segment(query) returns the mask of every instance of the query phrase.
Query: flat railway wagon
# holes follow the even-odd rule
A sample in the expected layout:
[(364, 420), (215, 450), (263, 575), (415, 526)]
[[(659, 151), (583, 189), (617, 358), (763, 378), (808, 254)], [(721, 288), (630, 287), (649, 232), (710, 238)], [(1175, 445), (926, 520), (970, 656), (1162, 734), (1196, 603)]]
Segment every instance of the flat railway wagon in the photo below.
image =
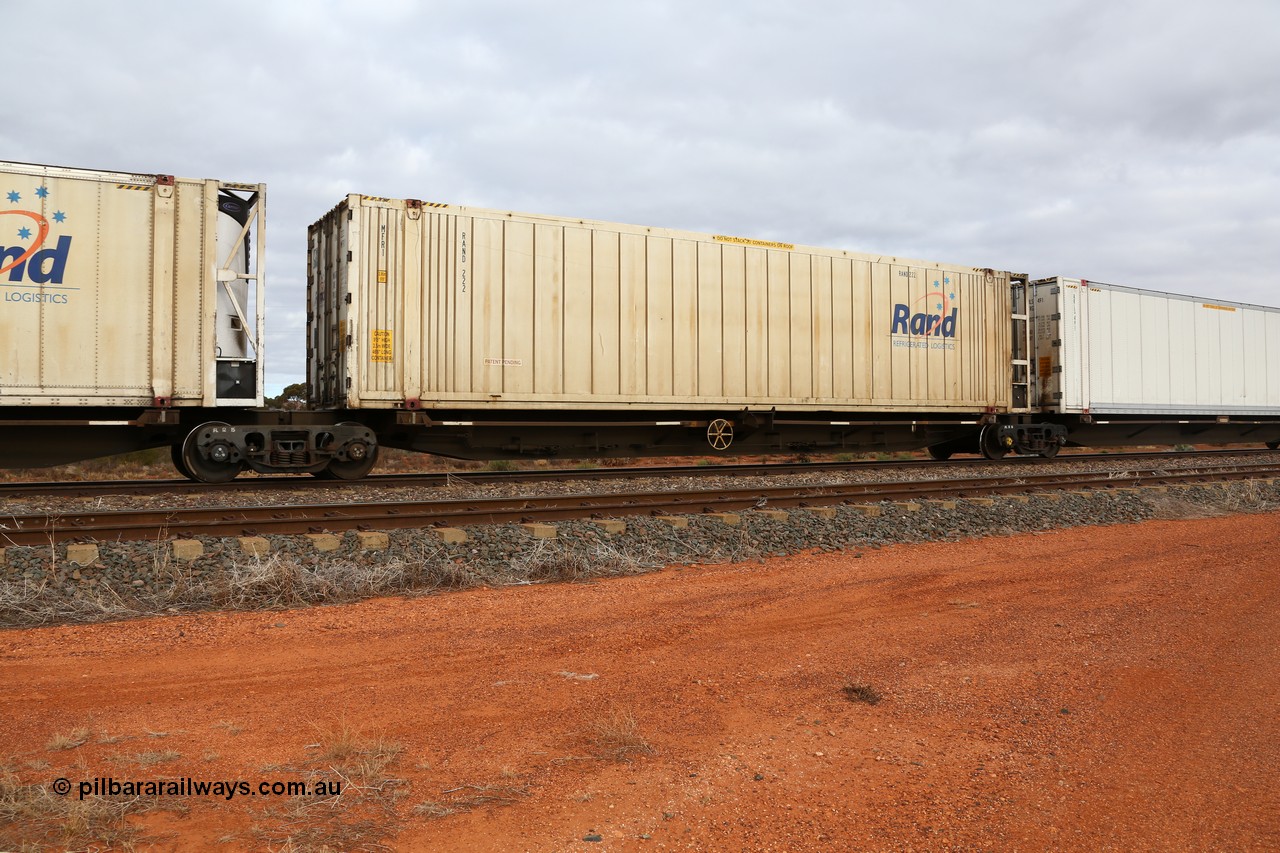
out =
[(309, 229), (308, 310), (308, 377), (313, 407), (356, 412), (385, 445), (463, 458), (624, 456), (932, 448), (936, 456), (978, 448), (1052, 454), (1066, 436), (1062, 426), (1037, 421), (1032, 405), (1027, 277), (1001, 271), (767, 241), (351, 194)]

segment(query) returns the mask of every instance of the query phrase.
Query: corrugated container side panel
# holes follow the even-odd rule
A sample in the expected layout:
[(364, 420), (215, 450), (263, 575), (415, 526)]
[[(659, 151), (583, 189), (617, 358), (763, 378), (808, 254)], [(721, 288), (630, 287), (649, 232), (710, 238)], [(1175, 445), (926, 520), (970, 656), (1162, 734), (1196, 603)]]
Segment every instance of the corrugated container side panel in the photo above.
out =
[[(1242, 313), (1241, 319), (1243, 332), (1239, 343), (1242, 361), (1241, 369), (1242, 391), (1239, 405), (1267, 405), (1266, 384), (1267, 364), (1262, 359), (1266, 351), (1265, 315), (1261, 312), (1247, 311)], [(1255, 354), (1248, 358), (1246, 347)]]
[(784, 398), (791, 396), (789, 358), (791, 350), (790, 331), (790, 265), (788, 253), (770, 250), (767, 259), (767, 278), (768, 304), (764, 320), (769, 354), (767, 395), (771, 397)]
[(854, 306), (851, 281), (851, 264), (848, 259), (834, 258), (830, 260), (830, 279), (829, 283), (831, 306), (829, 337), (831, 346), (830, 364), (831, 380), (830, 395), (839, 399), (853, 400), (856, 395), (855, 389), (856, 383), (853, 358), (854, 338), (857, 334), (854, 319)]
[(1113, 393), (1118, 399), (1141, 400), (1145, 384), (1142, 357), (1140, 302), (1137, 294), (1119, 293), (1110, 293), (1111, 311), (1111, 344), (1115, 353), (1110, 370)]
[(1266, 395), (1267, 405), (1280, 407), (1280, 312), (1265, 312), (1265, 346), (1263, 350), (1265, 354), (1265, 364), (1267, 368), (1266, 383)]
[(1113, 336), (1110, 313), (1107, 304), (1095, 293), (1082, 288), (1082, 309), (1088, 312), (1088, 383), (1090, 394), (1086, 406), (1091, 408), (1095, 401), (1102, 399), (1112, 399), (1112, 384), (1110, 378), (1110, 370), (1113, 358), (1111, 347)]
[(174, 398), (200, 398), (202, 394), (203, 364), (200, 335), (193, 334), (193, 318), (203, 326), (204, 307), (202, 283), (205, 277), (206, 261), (204, 255), (202, 199), (200, 192), (191, 190), (180, 183), (175, 202), (174, 286), (172, 335), (174, 342), (173, 354)]
[(561, 394), (564, 390), (565, 363), (564, 304), (564, 228), (539, 223), (534, 230), (534, 300), (532, 317), (533, 331), (530, 356), (533, 361), (525, 372), (533, 374), (533, 392), (540, 394)]
[(813, 310), (813, 300), (810, 263), (806, 256), (790, 252), (787, 256), (788, 264), (788, 301), (787, 330), (790, 346), (788, 362), (790, 366), (788, 381), (789, 397), (805, 398), (813, 396), (813, 347), (811, 339), (811, 317)]
[[(1221, 350), (1220, 330), (1216, 311), (1196, 311), (1195, 325), (1196, 329), (1197, 367), (1196, 371), (1199, 402), (1209, 405), (1221, 405), (1223, 401), (1223, 391), (1221, 378), (1218, 368)], [(1107, 402), (1123, 402), (1125, 398), (1112, 395), (1101, 399)]]
[(592, 299), (593, 289), (592, 276), (592, 236), (589, 230), (577, 227), (565, 228), (564, 263), (564, 325), (565, 347), (564, 357), (565, 373), (564, 393), (571, 395), (593, 394), (593, 342), (595, 335)]
[(886, 319), (892, 316), (893, 303), (891, 297), (889, 278), (890, 271), (887, 265), (873, 262), (870, 266), (871, 289), (870, 312), (868, 319), (868, 337), (872, 343), (871, 364), (870, 402), (892, 398), (892, 341), (885, 332)]
[(1142, 300), (1143, 308), (1143, 389), (1145, 397), (1152, 402), (1172, 399), (1173, 390), (1174, 338), (1171, 334), (1170, 301), (1145, 296)]
[(621, 387), (622, 355), (620, 349), (621, 334), (620, 281), (620, 235), (615, 232), (600, 230), (592, 234), (592, 309), (593, 313), (592, 364), (592, 385), (594, 393), (602, 395), (619, 395)]
[(475, 222), (475, 242), (473, 262), (474, 282), (471, 323), (471, 378), (466, 391), (470, 393), (481, 393), (486, 389), (502, 390), (502, 365), (494, 360), (494, 356), (501, 356), (504, 274), (503, 222), (477, 218)]
[[(432, 338), (424, 343), (422, 354), (427, 363), (422, 366), (423, 381), (419, 395), (428, 395), (429, 389), (438, 388), (448, 393), (456, 392), (460, 373), (459, 361), (468, 358), (470, 351), (469, 324), (459, 323), (460, 306), (466, 299), (464, 277), (461, 273), (462, 233), (465, 224), (457, 217), (424, 211), (422, 215), (423, 228), (426, 232), (422, 261), (431, 275), (430, 298), (422, 306), (424, 328), (432, 329)], [(456, 293), (453, 281), (458, 281)], [(447, 346), (447, 341), (452, 341), (454, 346)]]
[(506, 394), (528, 394), (533, 392), (534, 343), (531, 319), (535, 309), (532, 275), (534, 224), (521, 222), (507, 222), (505, 226), (504, 267), (504, 300), (501, 307), (503, 315), (499, 341), (500, 351), (494, 355), (503, 359), (501, 393)]
[(673, 285), (672, 281), (673, 259), (673, 246), (670, 238), (648, 237), (646, 241), (646, 285), (642, 298), (644, 305), (645, 330), (642, 357), (646, 362), (645, 380), (640, 393), (650, 396), (668, 396), (672, 394), (673, 367), (672, 363), (673, 343)]
[(451, 237), (447, 228), (441, 239), (449, 240), (453, 250), (453, 265), (460, 280), (456, 292), (451, 286), (447, 278), (440, 284), (445, 293), (447, 319), (442, 347), (452, 388), (457, 392), (465, 393), (470, 391), (475, 368), (473, 361), (474, 346), (472, 340), (474, 329), (474, 255), (475, 221), (468, 217), (441, 217), (441, 223), (448, 222), (452, 231)]
[(1193, 303), (1181, 300), (1168, 300), (1168, 315), (1169, 325), (1166, 333), (1169, 341), (1169, 392), (1166, 401), (1170, 404), (1192, 405), (1198, 398), (1197, 384), (1195, 320)]
[(1076, 412), (1088, 407), (1090, 398), (1089, 353), (1088, 349), (1090, 330), (1086, 305), (1087, 292), (1078, 284), (1070, 287), (1064, 286), (1062, 291), (1064, 316), (1072, 318), (1072, 327), (1060, 330), (1061, 340), (1071, 342), (1070, 359), (1064, 363), (1064, 371), (1072, 378), (1069, 385), (1070, 397), (1064, 392), (1064, 399), (1072, 400), (1071, 409)]
[(1222, 367), (1221, 374), (1224, 380), (1223, 401), (1225, 405), (1242, 406), (1247, 403), (1245, 391), (1245, 354), (1246, 332), (1244, 325), (1244, 318), (1248, 312), (1244, 310), (1215, 311), (1220, 317), (1222, 349), (1221, 354)]
[[(986, 390), (984, 373), (985, 355), (983, 347), (965, 346), (956, 361), (962, 374), (959, 383), (959, 394), (961, 399), (978, 399), (985, 395)], [(959, 277), (957, 293), (959, 305), (980, 306), (980, 294), (976, 276), (962, 273)], [(966, 334), (974, 336), (976, 341), (986, 341), (985, 332), (985, 319), (980, 309), (966, 312), (966, 326), (972, 329)]]
[(815, 255), (810, 257), (813, 304), (811, 316), (813, 349), (814, 383), (813, 393), (817, 398), (830, 399), (833, 395), (833, 318), (837, 309), (833, 302), (832, 263), (830, 258)]
[(699, 395), (699, 305), (698, 245), (695, 241), (678, 238), (672, 242), (672, 370), (672, 394), (681, 397), (693, 397)]
[(872, 294), (871, 263), (867, 261), (850, 260), (850, 300), (852, 320), (851, 330), (853, 391), (854, 400), (867, 405), (874, 395), (872, 384), (875, 364), (875, 314), (873, 308)]
[(719, 245), (702, 243), (696, 246), (697, 260), (696, 298), (694, 336), (696, 343), (697, 393), (716, 395), (727, 393), (728, 377), (732, 371), (731, 363), (736, 359), (729, 353), (734, 347), (730, 342), (736, 338), (739, 352), (743, 343), (743, 325), (733, 321), (729, 295), (739, 289), (734, 286), (736, 272)]
[[(744, 277), (743, 282), (746, 317), (745, 343), (746, 349), (746, 381), (748, 398), (764, 398), (768, 396), (770, 363), (768, 328), (769, 308), (768, 279), (768, 252), (759, 248), (743, 248)], [(737, 280), (726, 278), (724, 282), (727, 289), (737, 286)], [(726, 252), (731, 251), (736, 247), (726, 247)]]
[(707, 336), (714, 341), (719, 339), (721, 348), (720, 369), (716, 369), (715, 349), (711, 348), (707, 357), (711, 360), (710, 370), (703, 366), (703, 354), (699, 353), (700, 377), (707, 374), (714, 380), (707, 384), (700, 383), (700, 393), (709, 396), (726, 396), (743, 399), (748, 393), (748, 337), (749, 323), (748, 296), (746, 290), (746, 256), (743, 247), (699, 243), (700, 256), (704, 249), (716, 262), (705, 269), (714, 284), (713, 290), (720, 293), (721, 328), (718, 333), (714, 327), (714, 314), (705, 318), (699, 313), (700, 325), (705, 327)]
[[(889, 350), (890, 369), (889, 382), (881, 399), (908, 399), (912, 397), (910, 383), (910, 365), (911, 353), (909, 348), (900, 345), (902, 341), (893, 341)], [(909, 285), (909, 279), (905, 277), (911, 272), (908, 268), (891, 264), (888, 268), (888, 283), (889, 302), (891, 306), (905, 304), (915, 311), (920, 309), (914, 305)], [(892, 308), (887, 312), (878, 316), (885, 317), (891, 316)]]
[(621, 394), (629, 396), (643, 395), (648, 384), (646, 344), (648, 336), (647, 323), (646, 294), (648, 279), (646, 240), (642, 235), (622, 234), (620, 240), (620, 316)]

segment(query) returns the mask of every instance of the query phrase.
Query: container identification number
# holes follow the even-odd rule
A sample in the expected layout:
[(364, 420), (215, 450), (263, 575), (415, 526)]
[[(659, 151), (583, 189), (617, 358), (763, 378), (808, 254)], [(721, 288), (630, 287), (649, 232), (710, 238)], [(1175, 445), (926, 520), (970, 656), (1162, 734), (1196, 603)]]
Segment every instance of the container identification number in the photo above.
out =
[(465, 230), (460, 232), (460, 283), (461, 293), (467, 293), (467, 235)]

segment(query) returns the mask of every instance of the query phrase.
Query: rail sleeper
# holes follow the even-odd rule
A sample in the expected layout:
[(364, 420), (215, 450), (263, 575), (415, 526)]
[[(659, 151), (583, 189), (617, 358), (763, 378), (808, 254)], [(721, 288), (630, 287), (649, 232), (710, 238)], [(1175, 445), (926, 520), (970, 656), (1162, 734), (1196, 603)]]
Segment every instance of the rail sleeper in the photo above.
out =
[(172, 542), (172, 554), (174, 559), (183, 562), (189, 562), (203, 555), (204, 551), (203, 545), (199, 540), (189, 539), (177, 539)]

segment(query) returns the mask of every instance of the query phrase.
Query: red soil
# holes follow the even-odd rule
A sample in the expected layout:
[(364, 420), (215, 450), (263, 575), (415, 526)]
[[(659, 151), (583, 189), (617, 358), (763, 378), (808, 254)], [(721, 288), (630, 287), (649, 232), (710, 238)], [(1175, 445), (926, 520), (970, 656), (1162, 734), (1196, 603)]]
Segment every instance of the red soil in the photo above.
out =
[[(347, 793), (350, 805), (308, 821), (331, 829), (371, 816), (382, 844), (404, 850), (943, 850), (1280, 850), (1280, 712), (1280, 514), (1160, 522), (693, 569), (595, 583), (515, 587), (284, 612), (183, 615), (113, 624), (0, 632), (0, 762), (8, 758), (26, 782), (101, 778), (302, 779), (327, 731), (341, 725), (398, 741), (405, 749), (384, 774), (404, 781), (398, 803)], [(264, 800), (187, 798), (188, 814), (153, 813), (137, 818), (161, 849), (263, 849), (297, 829), (264, 813)], [(598, 725), (632, 716), (637, 738), (653, 750), (612, 760), (598, 740)], [(454, 802), (482, 791), (514, 800), (441, 817), (414, 814), (417, 804)], [(50, 751), (50, 737), (84, 726), (94, 735), (83, 747)], [(850, 701), (842, 689), (860, 683), (881, 693), (878, 705)], [(174, 750), (180, 756), (146, 768), (129, 758), (150, 750)], [(97, 744), (101, 732), (127, 739)]]

